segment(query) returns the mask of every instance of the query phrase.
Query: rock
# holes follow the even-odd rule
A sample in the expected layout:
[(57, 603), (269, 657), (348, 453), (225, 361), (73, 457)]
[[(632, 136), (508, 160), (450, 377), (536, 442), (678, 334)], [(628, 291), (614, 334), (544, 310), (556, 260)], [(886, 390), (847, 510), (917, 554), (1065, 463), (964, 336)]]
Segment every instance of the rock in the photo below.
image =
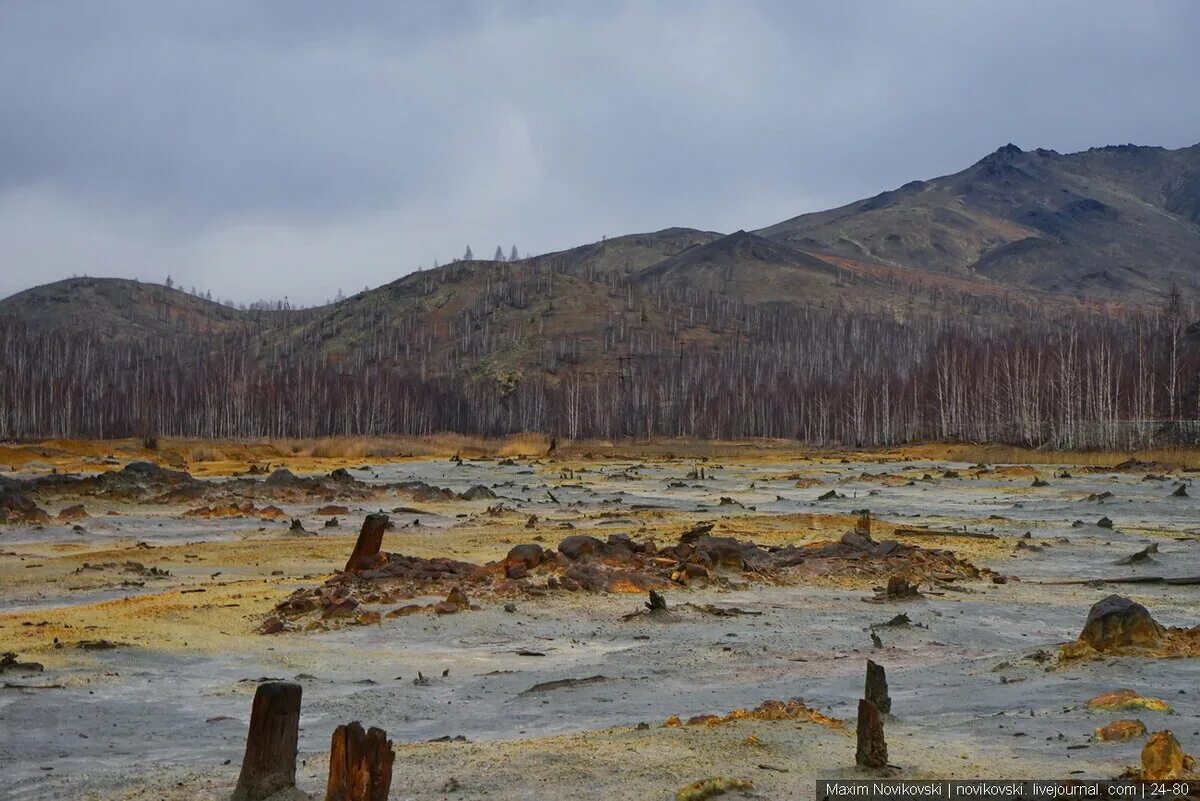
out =
[(65, 508), (58, 513), (58, 520), (64, 522), (77, 520), (89, 517), (84, 506), (80, 504), (76, 504)]
[[(328, 476), (331, 480), (341, 483), (354, 483), (356, 480), (350, 472), (345, 468), (336, 468), (329, 473)], [(344, 514), (349, 512), (343, 512)]]
[(1125, 740), (1143, 736), (1147, 733), (1147, 728), (1140, 720), (1130, 719), (1120, 719), (1096, 728), (1094, 734), (1094, 740), (1101, 742), (1108, 742)]
[(480, 499), (494, 499), (498, 497), (497, 494), (490, 489), (482, 485), (475, 485), (457, 496), (461, 499), (470, 501)]
[(1141, 752), (1141, 767), (1137, 778), (1153, 781), (1177, 779), (1185, 776), (1195, 768), (1195, 759), (1184, 753), (1180, 744), (1171, 731), (1154, 732), (1148, 739)]
[(856, 762), (859, 766), (871, 768), (885, 768), (888, 763), (888, 755), (880, 712), (872, 701), (865, 699), (860, 699), (858, 706)]
[(845, 545), (859, 551), (868, 552), (872, 552), (876, 546), (873, 541), (856, 532), (847, 532), (843, 534), (840, 540), (841, 544)]
[(1086, 706), (1089, 710), (1120, 711), (1139, 709), (1169, 713), (1173, 712), (1171, 708), (1165, 701), (1159, 699), (1141, 696), (1132, 689), (1120, 689), (1104, 693), (1087, 700)]
[(44, 667), (41, 663), (33, 662), (18, 662), (16, 652), (6, 652), (0, 655), (0, 673), (12, 671), (13, 672), (30, 673), (43, 672)]
[(534, 568), (545, 562), (548, 556), (545, 551), (540, 545), (531, 543), (514, 546), (505, 557), (505, 563), (510, 565), (519, 564), (528, 569)]
[[(265, 484), (271, 486), (287, 486), (295, 483), (299, 480), (296, 475), (286, 468), (278, 468), (269, 475), (264, 481)], [(126, 466), (126, 470), (131, 469), (134, 465)]]
[(836, 500), (844, 496), (839, 495), (836, 491), (832, 489), (818, 496), (817, 500), (819, 501)]
[(1105, 515), (1096, 522), (1096, 526), (1109, 529), (1113, 528), (1113, 521)]
[(277, 634), (285, 630), (285, 625), (279, 618), (274, 616), (266, 619), (261, 625), (259, 629), (259, 633), (265, 635)]
[(348, 507), (342, 505), (328, 504), (317, 509), (312, 513), (316, 516), (326, 516), (349, 515), (350, 511)]
[(1171, 494), (1172, 497), (1189, 497), (1184, 484), (1179, 484), (1176, 488)]
[(561, 581), (563, 588), (572, 589), (572, 584), (576, 588), (581, 588), (590, 592), (599, 592), (606, 589), (608, 582), (606, 576), (597, 568), (591, 565), (577, 564), (569, 568)]
[(302, 689), (297, 683), (269, 681), (259, 685), (254, 698), (244, 758), (237, 785), (232, 797), (233, 801), (259, 801), (295, 786), (296, 759)]
[(446, 599), (434, 605), (434, 611), (439, 614), (453, 614), (470, 609), (470, 604), (468, 598), (462, 590), (456, 586), (448, 593)]
[(1090, 610), (1080, 638), (1096, 650), (1101, 652), (1131, 646), (1152, 647), (1162, 643), (1164, 628), (1156, 622), (1145, 607), (1119, 595), (1111, 595), (1094, 605)]
[(365, 519), (354, 549), (345, 567), (345, 572), (355, 572), (372, 568), (384, 561), (380, 553), (382, 545), (383, 535), (389, 521), (388, 515), (381, 513), (369, 514)]
[(882, 666), (868, 659), (866, 669), (864, 697), (873, 703), (880, 713), (887, 714), (891, 712), (891, 700), (889, 696), (885, 670)]
[(603, 543), (598, 539), (588, 535), (572, 535), (563, 539), (557, 548), (565, 557), (573, 561), (588, 555), (597, 555), (603, 551)]
[(395, 755), (392, 742), (388, 740), (386, 732), (374, 727), (365, 732), (358, 721), (345, 725), (339, 725), (332, 735), (329, 772), (325, 801), (387, 801), (392, 779), (392, 772)]

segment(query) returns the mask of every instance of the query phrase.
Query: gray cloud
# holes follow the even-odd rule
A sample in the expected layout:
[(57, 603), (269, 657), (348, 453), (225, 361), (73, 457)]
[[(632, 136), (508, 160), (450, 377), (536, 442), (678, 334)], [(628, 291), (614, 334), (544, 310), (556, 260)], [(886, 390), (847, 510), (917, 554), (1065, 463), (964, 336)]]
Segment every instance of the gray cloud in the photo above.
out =
[(9, 3), (0, 13), (0, 295), (73, 274), (166, 277), (237, 299), (281, 296), (312, 303), (457, 256), (468, 242), (482, 256), (499, 244), (539, 253), (615, 234), (679, 225), (721, 230), (756, 227), (964, 166), (1007, 141), (1067, 151), (1123, 141), (1181, 147), (1200, 139), (1199, 55), (1190, 41), (1200, 26), (1200, 3), (1166, 0), (1150, 3), (983, 1), (830, 4), (789, 2), (445, 3), (207, 2)]

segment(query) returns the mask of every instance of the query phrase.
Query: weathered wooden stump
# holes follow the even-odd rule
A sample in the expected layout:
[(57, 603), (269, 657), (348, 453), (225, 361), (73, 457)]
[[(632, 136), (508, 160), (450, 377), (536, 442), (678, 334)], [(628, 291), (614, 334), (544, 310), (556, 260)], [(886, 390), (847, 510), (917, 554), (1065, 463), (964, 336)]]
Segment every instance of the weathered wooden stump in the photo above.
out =
[(258, 686), (253, 703), (244, 759), (232, 801), (258, 801), (284, 789), (294, 787), (302, 687), (298, 684), (287, 682), (265, 682)]
[(375, 567), (381, 550), (384, 532), (389, 521), (388, 515), (381, 513), (376, 513), (366, 516), (354, 549), (345, 567), (345, 572), (355, 572)]
[(646, 608), (651, 612), (666, 612), (668, 609), (666, 601), (664, 596), (654, 590), (649, 590), (649, 599), (645, 604)]
[(329, 774), (325, 801), (386, 801), (389, 793), (395, 754), (385, 731), (374, 727), (365, 732), (358, 721), (338, 726), (332, 736)]
[(864, 696), (868, 700), (874, 704), (880, 713), (887, 714), (891, 712), (891, 701), (888, 691), (888, 687), (885, 670), (882, 666), (869, 659), (867, 661)]
[(882, 718), (878, 709), (872, 701), (865, 699), (860, 699), (858, 706), (856, 763), (860, 766), (874, 768), (882, 768), (887, 766), (888, 762), (887, 746), (884, 737)]
[(855, 533), (871, 541), (871, 519), (869, 510), (862, 510), (857, 518), (855, 526)]

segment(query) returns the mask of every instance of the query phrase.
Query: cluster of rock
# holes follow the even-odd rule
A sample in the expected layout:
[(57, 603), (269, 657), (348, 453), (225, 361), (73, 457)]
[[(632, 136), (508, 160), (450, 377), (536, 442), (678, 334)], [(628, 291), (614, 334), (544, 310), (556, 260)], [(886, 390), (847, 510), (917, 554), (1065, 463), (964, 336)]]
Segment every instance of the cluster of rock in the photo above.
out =
[[(300, 477), (285, 468), (276, 469), (264, 478), (251, 477), (257, 473), (220, 481), (207, 481), (195, 478), (185, 471), (167, 468), (151, 462), (139, 461), (127, 464), (122, 469), (85, 476), (70, 474), (53, 474), (27, 479), (0, 478), (0, 523), (47, 523), (51, 518), (36, 502), (41, 499), (91, 497), (120, 502), (166, 504), (205, 503), (187, 512), (191, 517), (282, 519), (285, 515), (274, 503), (330, 502), (336, 500), (367, 500), (385, 493), (404, 493), (419, 501), (479, 500), (497, 498), (496, 493), (481, 484), (460, 493), (416, 481), (388, 484), (363, 482), (342, 467), (320, 476)], [(256, 508), (254, 500), (272, 502)], [(341, 510), (348, 515), (348, 506), (330, 507)]]
[(667, 719), (663, 724), (663, 728), (679, 728), (685, 726), (718, 726), (735, 721), (748, 720), (780, 721), (784, 720), (812, 722), (833, 729), (842, 729), (844, 725), (843, 721), (825, 715), (809, 707), (799, 697), (786, 701), (768, 700), (751, 710), (741, 708), (735, 709), (725, 715), (703, 714), (694, 716), (685, 721), (674, 715)]
[(553, 549), (532, 542), (513, 546), (503, 559), (482, 565), (443, 557), (426, 558), (382, 551), (382, 539), (390, 521), (383, 513), (367, 516), (354, 550), (342, 571), (331, 577), (325, 586), (298, 590), (278, 606), (275, 614), (288, 621), (317, 611), (321, 621), (375, 622), (378, 618), (422, 611), (444, 612), (465, 610), (471, 606), (448, 597), (439, 603), (413, 604), (394, 610), (367, 609), (404, 600), (457, 592), (480, 596), (540, 595), (553, 591), (644, 593), (670, 587), (744, 585), (748, 579), (777, 583), (800, 579), (794, 569), (804, 565), (813, 573), (831, 574), (841, 571), (889, 577), (889, 586), (913, 587), (903, 575), (971, 578), (979, 576), (981, 571), (947, 551), (934, 551), (891, 541), (879, 543), (870, 538), (869, 518), (863, 515), (855, 531), (847, 533), (840, 541), (799, 546), (765, 546), (731, 537), (712, 536), (713, 524), (702, 524), (682, 533), (676, 543), (660, 548), (650, 541), (637, 541), (619, 532), (602, 539), (586, 534), (569, 534)]
[(0, 523), (20, 523), (35, 524), (49, 522), (49, 516), (47, 512), (40, 508), (30, 495), (24, 490), (24, 482), (0, 476)]

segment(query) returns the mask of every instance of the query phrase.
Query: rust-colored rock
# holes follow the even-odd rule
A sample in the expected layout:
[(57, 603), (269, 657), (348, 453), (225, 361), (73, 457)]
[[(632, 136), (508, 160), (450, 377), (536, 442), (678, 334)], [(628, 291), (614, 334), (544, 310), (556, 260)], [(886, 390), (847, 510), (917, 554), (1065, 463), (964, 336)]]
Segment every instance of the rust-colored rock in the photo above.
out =
[(258, 801), (295, 785), (296, 757), (302, 689), (299, 684), (287, 682), (266, 682), (258, 686), (253, 703), (244, 759), (236, 788), (232, 797), (234, 801)]
[(1170, 705), (1159, 699), (1142, 696), (1131, 689), (1124, 688), (1103, 693), (1088, 700), (1086, 705), (1089, 710), (1118, 711), (1141, 709), (1169, 713), (1173, 712)]
[(356, 572), (373, 568), (386, 560), (380, 554), (383, 538), (389, 519), (387, 515), (382, 513), (369, 514), (365, 519), (354, 549), (345, 567), (345, 572)]
[(1153, 733), (1145, 744), (1141, 753), (1141, 766), (1137, 777), (1146, 780), (1170, 780), (1188, 776), (1195, 769), (1195, 761), (1193, 757), (1184, 753), (1180, 744), (1170, 730)]
[(83, 519), (89, 516), (85, 508), (82, 504), (76, 504), (62, 509), (57, 516), (59, 521), (68, 522)]
[(505, 558), (506, 565), (520, 565), (527, 569), (533, 569), (547, 560), (547, 554), (540, 545), (533, 543), (528, 543), (515, 546), (509, 551)]
[(1161, 643), (1164, 633), (1163, 627), (1155, 621), (1146, 607), (1119, 595), (1111, 595), (1094, 605), (1090, 610), (1080, 639), (1096, 650), (1102, 652), (1131, 647), (1155, 647)]
[(872, 768), (885, 768), (888, 763), (888, 755), (880, 712), (874, 703), (866, 699), (860, 699), (858, 706), (856, 763), (860, 766)]
[(332, 736), (329, 774), (325, 799), (329, 801), (387, 801), (392, 778), (392, 771), (395, 754), (385, 731), (374, 727), (365, 732), (358, 721), (338, 726)]
[(1119, 719), (1105, 725), (1097, 727), (1094, 733), (1094, 740), (1101, 742), (1121, 741), (1143, 736), (1148, 732), (1144, 723), (1135, 719)]
[(888, 714), (891, 710), (891, 700), (889, 695), (885, 669), (880, 665), (868, 659), (866, 669), (864, 697), (873, 703), (881, 713)]

